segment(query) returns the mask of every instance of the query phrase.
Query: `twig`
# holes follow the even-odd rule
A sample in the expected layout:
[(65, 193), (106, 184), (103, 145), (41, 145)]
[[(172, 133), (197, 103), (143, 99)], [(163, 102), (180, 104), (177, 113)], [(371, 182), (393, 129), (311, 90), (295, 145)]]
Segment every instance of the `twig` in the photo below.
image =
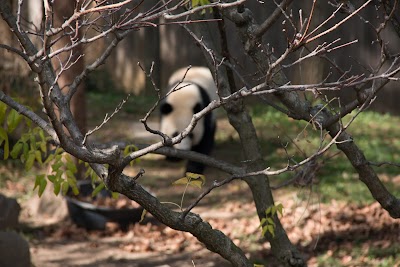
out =
[(130, 94), (128, 94), (126, 98), (121, 101), (115, 109), (113, 113), (112, 113), (109, 117), (107, 113), (104, 118), (102, 123), (94, 128), (94, 129), (88, 131), (85, 135), (82, 142), (82, 145), (85, 145), (87, 137), (97, 131), (103, 126), (115, 115), (120, 111), (125, 103), (126, 103), (130, 96)]
[(187, 215), (194, 207), (198, 205), (201, 200), (206, 196), (214, 189), (222, 186), (236, 179), (239, 179), (239, 177), (232, 176), (230, 177), (225, 179), (219, 182), (218, 181), (214, 181), (212, 185), (210, 186), (197, 197), (195, 201), (194, 201), (181, 213), (180, 218), (181, 220), (185, 220), (184, 219)]
[[(315, 30), (308, 35), (306, 36), (305, 41), (306, 39), (305, 43), (308, 43), (313, 41), (330, 32), (336, 29), (341, 25), (344, 23), (359, 12), (361, 10), (373, 0), (368, 0), (361, 6), (351, 14), (330, 28), (313, 37), (309, 38), (307, 37), (311, 35), (315, 32)], [(342, 6), (341, 4), (339, 8)], [(321, 26), (323, 24), (322, 22)], [(337, 12), (339, 9), (336, 11)], [(317, 28), (319, 28), (318, 26)], [(334, 17), (334, 14), (333, 15)]]
[(21, 25), (21, 10), (23, 2), (23, 0), (18, 0), (17, 16), (16, 25), (17, 23), (17, 28), (19, 32), (22, 32)]
[(388, 165), (393, 166), (400, 167), (400, 163), (390, 162), (375, 162), (369, 161), (368, 164), (374, 166), (380, 167), (384, 165)]

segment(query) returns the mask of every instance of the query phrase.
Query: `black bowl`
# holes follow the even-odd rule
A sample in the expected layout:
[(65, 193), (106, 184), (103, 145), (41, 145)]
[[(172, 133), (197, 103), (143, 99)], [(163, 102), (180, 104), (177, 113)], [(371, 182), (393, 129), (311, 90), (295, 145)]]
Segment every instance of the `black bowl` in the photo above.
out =
[[(65, 196), (70, 217), (74, 223), (89, 230), (105, 230), (107, 222), (113, 222), (119, 224), (120, 228), (125, 229), (131, 224), (139, 222), (143, 211), (143, 207), (133, 208), (120, 208), (100, 206), (87, 202), (79, 200), (70, 190)], [(93, 190), (92, 181), (84, 180), (78, 182), (79, 194), (80, 197), (87, 197), (91, 196)], [(104, 189), (97, 193), (99, 194), (91, 199), (95, 200), (98, 197), (111, 197), (111, 191)]]

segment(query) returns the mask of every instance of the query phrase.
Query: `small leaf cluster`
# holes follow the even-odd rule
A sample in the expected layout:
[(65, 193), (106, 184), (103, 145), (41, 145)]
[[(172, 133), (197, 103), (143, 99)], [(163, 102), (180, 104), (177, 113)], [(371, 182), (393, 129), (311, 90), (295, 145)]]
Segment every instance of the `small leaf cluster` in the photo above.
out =
[(282, 217), (283, 213), (283, 205), (281, 204), (277, 204), (279, 205), (273, 205), (267, 208), (265, 212), (266, 216), (267, 217), (263, 218), (262, 219), (260, 222), (260, 226), (262, 229), (262, 234), (264, 237), (266, 233), (269, 232), (274, 238), (275, 236), (275, 229), (276, 225), (273, 219), (273, 217), (277, 215), (278, 212)]
[(202, 188), (206, 181), (205, 175), (188, 172), (186, 172), (186, 176), (177, 180), (171, 184), (176, 185), (190, 185), (196, 187), (200, 189)]
[[(210, 1), (208, 0), (192, 0), (191, 2), (192, 8), (199, 7), (197, 6), (202, 6), (210, 4)], [(201, 11), (202, 16), (203, 15), (208, 11), (211, 13), (212, 12), (212, 8), (207, 8), (209, 9), (205, 9)]]
[(197, 188), (201, 189), (204, 185), (206, 181), (206, 177), (204, 175), (195, 173), (187, 172), (186, 171), (185, 177), (179, 179), (173, 182), (172, 185), (185, 185), (185, 188), (182, 195), (180, 205), (177, 204), (172, 202), (163, 202), (165, 203), (172, 204), (178, 206), (182, 211), (183, 207), (183, 203), (185, 195), (186, 192), (189, 186), (197, 187)]
[[(132, 144), (131, 145), (127, 145), (124, 149), (123, 154), (124, 156), (128, 156), (129, 154), (138, 150), (138, 147)], [(140, 163), (140, 158), (136, 158), (136, 159), (131, 161), (130, 164), (130, 166), (132, 166), (136, 163)]]
[[(3, 159), (5, 160), (9, 158), (10, 154), (10, 150), (9, 135), (12, 134), (21, 122), (24, 117), (15, 110), (13, 109), (8, 109), (7, 105), (5, 103), (1, 102), (0, 103), (0, 127), (0, 141), (0, 146), (3, 146), (4, 152), (4, 153)], [(26, 119), (25, 121), (30, 127), (31, 122), (30, 120)]]
[[(78, 189), (76, 183), (76, 179), (77, 167), (72, 157), (61, 148), (57, 148), (50, 150), (49, 142), (51, 139), (40, 127), (32, 127), (32, 122), (28, 119), (20, 114), (14, 109), (9, 109), (6, 104), (0, 101), (0, 125), (4, 126), (0, 128), (0, 145), (3, 145), (4, 153), (4, 159), (6, 160), (10, 158), (15, 159), (20, 159), (23, 164), (26, 171), (30, 171), (35, 164), (41, 167), (51, 164), (51, 168), (49, 172), (45, 174), (37, 174), (35, 178), (34, 190), (38, 188), (38, 196), (42, 195), (49, 181), (53, 184), (55, 194), (58, 195), (61, 191), (64, 195), (71, 188), (73, 193), (78, 194)], [(26, 126), (27, 130), (21, 136), (13, 146), (12, 149), (10, 146), (9, 137), (15, 130), (19, 126)], [(25, 125), (21, 124), (25, 121)]]
[[(37, 161), (41, 166), (50, 164), (50, 170), (45, 174), (38, 174), (35, 179), (34, 190), (38, 187), (38, 195), (41, 196), (46, 188), (48, 181), (53, 184), (53, 191), (56, 196), (61, 192), (65, 195), (70, 188), (74, 194), (78, 194), (79, 192), (76, 179), (76, 174), (78, 170), (73, 157), (60, 148), (56, 148), (56, 149), (52, 151), (46, 156), (44, 161)], [(28, 170), (32, 167), (33, 163), (30, 165)], [(35, 152), (39, 150), (34, 150)]]

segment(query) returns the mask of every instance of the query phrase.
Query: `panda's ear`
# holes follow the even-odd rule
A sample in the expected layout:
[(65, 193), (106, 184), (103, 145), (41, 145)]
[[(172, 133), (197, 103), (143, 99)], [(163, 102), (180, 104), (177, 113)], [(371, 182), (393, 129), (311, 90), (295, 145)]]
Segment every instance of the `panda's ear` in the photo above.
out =
[(202, 109), (202, 107), (200, 103), (196, 103), (196, 104), (193, 108), (193, 114), (200, 112)]
[(162, 115), (166, 115), (172, 112), (173, 108), (169, 103), (163, 102), (165, 103), (162, 103), (160, 107), (160, 111)]

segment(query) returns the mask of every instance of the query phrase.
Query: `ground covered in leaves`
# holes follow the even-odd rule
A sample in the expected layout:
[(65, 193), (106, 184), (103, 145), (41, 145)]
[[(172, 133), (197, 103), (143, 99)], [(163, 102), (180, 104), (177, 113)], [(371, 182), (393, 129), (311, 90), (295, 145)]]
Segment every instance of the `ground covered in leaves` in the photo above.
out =
[[(31, 242), (33, 258), (37, 261), (37, 266), (71, 266), (75, 265), (112, 266), (194, 266), (230, 266), (208, 251), (189, 234), (175, 231), (156, 222), (149, 222), (130, 226), (128, 230), (123, 232), (111, 226), (105, 231), (87, 231), (69, 222), (45, 228), (35, 233)], [(305, 211), (294, 206), (286, 208), (282, 221), (291, 239), (307, 257), (309, 266), (385, 266), (399, 266), (400, 262), (395, 255), (400, 253), (399, 249), (400, 235), (400, 222), (393, 220), (376, 204), (363, 207), (332, 203), (332, 205), (314, 206)], [(267, 266), (280, 266), (269, 254), (268, 245), (262, 242), (260, 231), (256, 216), (239, 216), (244, 210), (249, 211), (254, 209), (251, 204), (230, 203), (226, 210), (214, 210), (209, 221), (213, 227), (221, 230), (231, 238), (238, 246), (242, 247), (255, 262), (263, 263)], [(330, 260), (334, 255), (335, 261)], [(80, 259), (75, 259), (80, 255)]]

